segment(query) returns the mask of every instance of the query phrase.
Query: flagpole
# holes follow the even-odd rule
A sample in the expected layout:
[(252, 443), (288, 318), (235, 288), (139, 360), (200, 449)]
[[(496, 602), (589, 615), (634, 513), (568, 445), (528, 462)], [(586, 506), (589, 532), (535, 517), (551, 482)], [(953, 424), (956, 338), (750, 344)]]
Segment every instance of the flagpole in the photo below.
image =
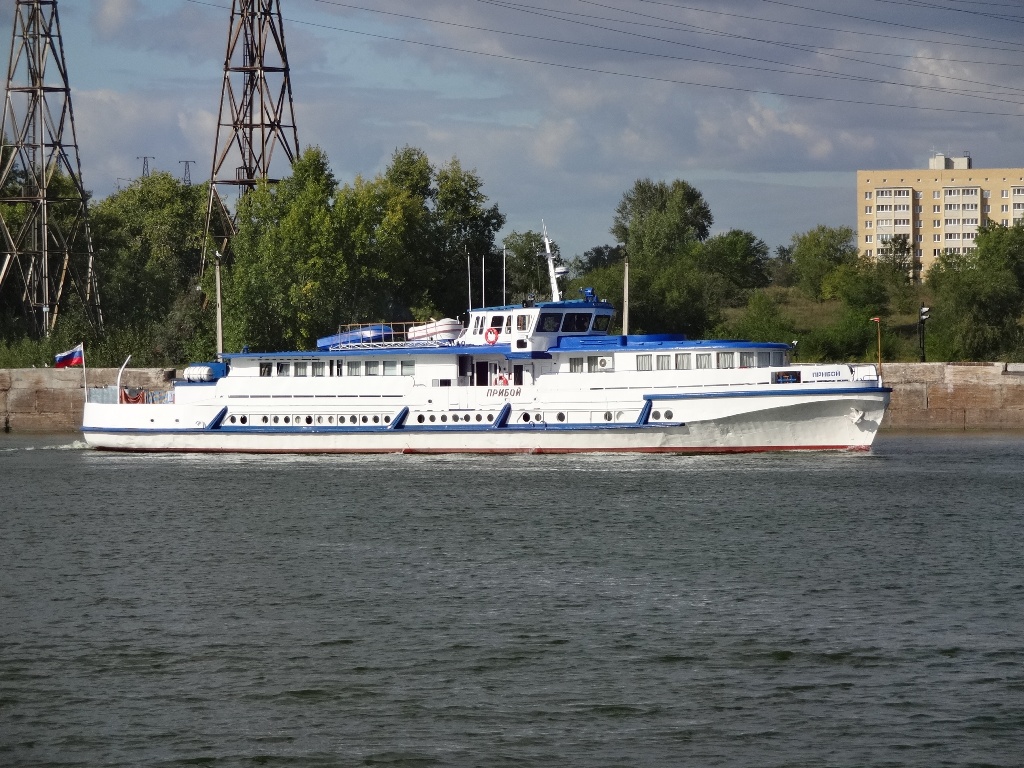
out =
[(86, 363), (84, 347), (84, 343), (82, 343), (82, 357), (83, 379), (83, 386), (85, 393), (85, 401), (88, 402), (88, 391), (86, 371)]

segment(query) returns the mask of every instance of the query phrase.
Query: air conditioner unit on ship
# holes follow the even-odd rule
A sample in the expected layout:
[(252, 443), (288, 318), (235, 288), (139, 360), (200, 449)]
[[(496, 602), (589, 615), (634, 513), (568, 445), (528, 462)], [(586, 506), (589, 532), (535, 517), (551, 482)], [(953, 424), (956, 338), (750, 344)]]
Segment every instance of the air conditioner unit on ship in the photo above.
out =
[(600, 356), (597, 361), (598, 369), (602, 371), (609, 371), (614, 369), (613, 361), (613, 356)]

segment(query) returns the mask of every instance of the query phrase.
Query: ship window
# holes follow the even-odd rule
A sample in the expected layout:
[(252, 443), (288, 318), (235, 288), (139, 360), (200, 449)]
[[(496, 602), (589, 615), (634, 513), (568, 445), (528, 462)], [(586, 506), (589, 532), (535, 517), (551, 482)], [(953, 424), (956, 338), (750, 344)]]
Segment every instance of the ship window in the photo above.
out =
[(474, 317), (473, 328), (473, 334), (478, 335), (482, 333), (484, 320), (483, 316), (478, 315)]
[(735, 356), (733, 352), (718, 352), (718, 368), (735, 368)]
[(574, 357), (570, 359), (570, 373), (579, 373), (583, 372), (583, 357)]
[(591, 318), (591, 313), (581, 313), (571, 312), (565, 314), (561, 327), (561, 331), (567, 333), (573, 333), (588, 332)]
[(260, 377), (270, 377), (272, 374), (272, 363), (268, 362), (260, 362), (259, 365), (259, 373)]
[(696, 365), (697, 369), (708, 369), (712, 368), (711, 353), (698, 353), (696, 356)]
[(506, 317), (504, 332), (505, 334), (511, 333), (512, 323), (512, 316), (510, 315)]
[(312, 376), (317, 377), (323, 377), (325, 374), (325, 363), (322, 361), (314, 361), (312, 364)]
[(757, 354), (757, 363), (758, 367), (769, 367), (771, 364), (771, 354), (770, 350), (759, 350)]
[(595, 331), (599, 331), (604, 332), (608, 330), (612, 316), (604, 314), (595, 316), (592, 328)]
[(495, 315), (491, 317), (491, 318), (489, 327), (498, 328), (500, 329), (504, 324), (504, 315)]
[(365, 376), (375, 376), (379, 375), (380, 365), (379, 361), (365, 361)]
[(401, 376), (415, 376), (415, 360), (401, 360)]
[(679, 370), (687, 370), (691, 369), (691, 357), (690, 353), (677, 353), (675, 356), (675, 368)]
[(772, 367), (780, 367), (786, 365), (786, 356), (784, 350), (771, 350), (771, 363)]
[(550, 333), (558, 331), (561, 324), (562, 313), (543, 313), (539, 316), (538, 329), (539, 332)]
[(304, 362), (296, 362), (295, 365), (294, 375), (297, 377), (305, 377), (307, 374), (307, 363), (303, 361)]
[(743, 368), (756, 367), (757, 363), (757, 353), (754, 351), (740, 351), (740, 367)]
[(657, 370), (671, 370), (672, 368), (671, 364), (672, 360), (670, 355), (657, 355)]
[(394, 376), (398, 375), (398, 361), (394, 360), (387, 360), (383, 362), (383, 376)]
[(587, 356), (587, 371), (591, 373), (596, 372), (600, 370), (599, 363), (599, 356)]
[(346, 366), (346, 374), (349, 376), (361, 376), (361, 361), (347, 361)]
[(636, 370), (641, 371), (648, 371), (652, 370), (652, 355), (648, 354), (641, 354), (636, 356)]
[(516, 316), (516, 328), (518, 332), (526, 332), (529, 330), (530, 320), (530, 316), (526, 314), (521, 314)]
[(278, 376), (290, 376), (290, 363), (286, 362), (278, 362), (276, 372)]

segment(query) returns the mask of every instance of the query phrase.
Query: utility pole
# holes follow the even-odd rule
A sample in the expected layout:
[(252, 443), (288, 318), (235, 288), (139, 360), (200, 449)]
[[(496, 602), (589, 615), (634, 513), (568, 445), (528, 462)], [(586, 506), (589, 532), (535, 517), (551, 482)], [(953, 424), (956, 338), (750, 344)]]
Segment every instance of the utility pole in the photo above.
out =
[(0, 122), (0, 249), (0, 298), (19, 296), (28, 325), (37, 336), (49, 336), (66, 301), (69, 282), (75, 289), (92, 326), (102, 330), (102, 318), (87, 211), (87, 194), (83, 185), (68, 75), (56, 0), (16, 0), (3, 116)]
[(286, 173), (299, 154), (299, 145), (295, 122), (289, 69), (279, 0), (233, 0), (229, 28), (219, 115), (211, 173), (201, 272), (206, 268), (208, 240), (214, 238), (215, 246), (225, 257), (230, 258), (229, 243), (235, 232), (234, 218), (228, 209), (226, 196), (233, 195), (236, 200), (252, 189), (262, 180), (273, 183)]
[(137, 156), (137, 160), (141, 159), (143, 161), (142, 178), (146, 178), (150, 176), (149, 160), (156, 159), (154, 156)]

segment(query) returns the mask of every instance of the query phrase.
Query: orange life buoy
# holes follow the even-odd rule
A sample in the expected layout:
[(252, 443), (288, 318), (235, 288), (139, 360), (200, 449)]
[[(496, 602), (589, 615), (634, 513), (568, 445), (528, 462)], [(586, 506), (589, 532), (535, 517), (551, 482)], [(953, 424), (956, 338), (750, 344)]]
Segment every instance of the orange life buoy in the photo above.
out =
[(485, 340), (489, 345), (493, 345), (497, 342), (499, 335), (499, 330), (494, 327), (490, 327), (484, 332)]
[(503, 374), (499, 376), (499, 384), (503, 386), (508, 385), (508, 377)]

